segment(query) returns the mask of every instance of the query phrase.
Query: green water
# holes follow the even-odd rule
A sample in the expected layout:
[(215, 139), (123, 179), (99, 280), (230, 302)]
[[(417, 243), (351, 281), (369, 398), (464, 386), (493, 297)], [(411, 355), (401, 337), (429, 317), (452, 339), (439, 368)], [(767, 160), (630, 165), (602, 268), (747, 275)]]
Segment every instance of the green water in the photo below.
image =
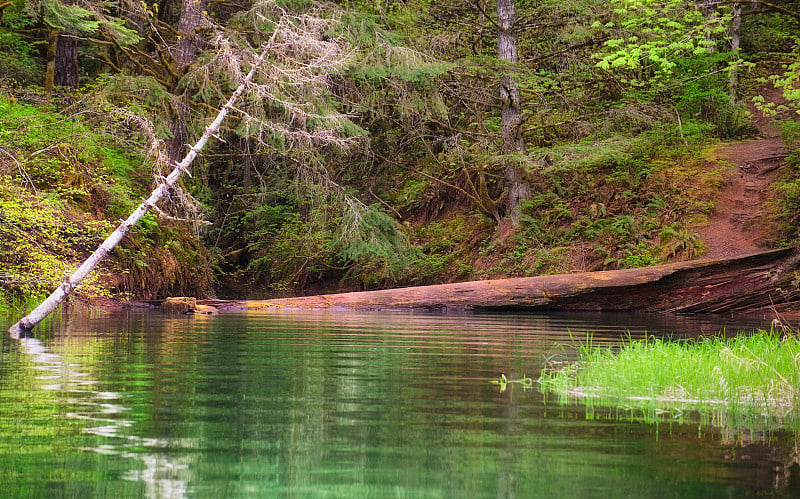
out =
[[(800, 437), (789, 432), (727, 434), (724, 430), (666, 421), (658, 424), (637, 423), (599, 412), (588, 417), (585, 408), (546, 402), (539, 391), (511, 384), (505, 392), (488, 382), (503, 373), (510, 377), (537, 376), (547, 359), (571, 354), (563, 348), (592, 330), (597, 342), (614, 343), (622, 337), (674, 331), (691, 336), (725, 327), (729, 334), (736, 328), (716, 320), (596, 315), (477, 315), (350, 313), (344, 312), (172, 317), (150, 312), (91, 317), (76, 315), (50, 322), (30, 338), (14, 339), (4, 334), (0, 366), (0, 495), (11, 497), (719, 497), (768, 494), (800, 496), (800, 469), (797, 464)], [(14, 319), (0, 320), (4, 330)]]

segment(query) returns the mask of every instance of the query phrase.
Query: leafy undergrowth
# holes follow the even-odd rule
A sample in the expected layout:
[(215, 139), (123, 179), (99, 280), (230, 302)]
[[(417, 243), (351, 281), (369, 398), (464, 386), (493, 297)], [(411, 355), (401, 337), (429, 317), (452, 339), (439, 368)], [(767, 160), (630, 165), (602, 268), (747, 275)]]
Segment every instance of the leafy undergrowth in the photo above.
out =
[[(2, 270), (0, 274), (0, 308), (15, 309), (30, 306), (58, 284), (73, 270), (71, 264), (99, 244), (110, 227), (107, 222), (87, 219), (76, 214), (72, 215), (50, 201), (27, 196), (25, 191), (18, 186), (9, 175), (0, 175), (0, 242)], [(102, 294), (103, 290), (95, 277), (91, 277), (83, 286), (84, 291), (94, 294)]]
[[(36, 304), (77, 268), (78, 264), (92, 252), (114, 228), (116, 221), (126, 217), (150, 189), (151, 175), (148, 163), (142, 155), (126, 150), (120, 137), (100, 123), (94, 123), (77, 116), (67, 118), (43, 105), (26, 104), (7, 96), (0, 96), (0, 310), (19, 310)], [(100, 270), (83, 282), (80, 292), (85, 296), (151, 297), (147, 294), (164, 292), (168, 288), (183, 291), (195, 291), (211, 279), (202, 258), (205, 253), (188, 230), (161, 222), (149, 214), (125, 239)]]
[(553, 164), (542, 170), (537, 188), (522, 207), (519, 229), (506, 239), (490, 239), (481, 249), (476, 268), (476, 278), (537, 275), (641, 267), (689, 259), (702, 254), (703, 246), (692, 226), (706, 218), (713, 208), (713, 199), (723, 184), (723, 174), (728, 167), (708, 160), (710, 141), (700, 136), (693, 137), (693, 150), (687, 150), (666, 127), (657, 132), (600, 142), (589, 140), (581, 144), (572, 144), (544, 150)]
[(703, 338), (689, 341), (672, 341), (653, 338), (625, 343), (619, 348), (583, 346), (580, 351), (580, 361), (544, 370), (538, 381), (542, 392), (556, 395), (562, 405), (578, 400), (590, 411), (603, 407), (621, 409), (632, 417), (655, 421), (666, 418), (688, 422), (698, 418), (700, 423), (731, 428), (753, 428), (800, 427), (800, 341), (795, 337), (783, 337), (778, 333), (761, 331), (748, 336)]

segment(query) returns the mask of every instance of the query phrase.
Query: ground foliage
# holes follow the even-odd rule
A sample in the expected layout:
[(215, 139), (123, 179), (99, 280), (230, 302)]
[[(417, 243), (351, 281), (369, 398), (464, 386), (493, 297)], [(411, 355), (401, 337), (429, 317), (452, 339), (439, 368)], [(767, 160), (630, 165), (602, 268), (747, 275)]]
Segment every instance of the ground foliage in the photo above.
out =
[[(780, 2), (781, 11), (757, 2), (745, 5), (740, 52), (730, 50), (732, 5), (723, 2), (713, 16), (705, 16), (693, 1), (517, 1), (519, 64), (497, 59), (494, 2), (409, 0), (388, 2), (285, 0), (208, 3), (198, 34), (202, 41), (196, 61), (180, 66), (171, 51), (180, 41), (181, 3), (67, 2), (3, 2), (0, 29), (0, 76), (5, 94), (0, 130), (5, 300), (43, 292), (107, 233), (114, 221), (131, 209), (165, 167), (170, 149), (191, 141), (234, 85), (249, 56), (284, 28), (342, 56), (335, 70), (318, 64), (300, 44), (281, 43), (268, 55), (270, 91), (246, 99), (177, 193), (161, 208), (176, 220), (150, 214), (98, 278), (94, 291), (144, 297), (181, 293), (260, 297), (337, 289), (363, 289), (470, 279), (641, 266), (698, 256), (704, 250), (694, 229), (710, 212), (725, 169), (704, 160), (705, 150), (716, 142), (753, 136), (746, 109), (749, 102), (782, 118), (785, 137), (796, 142), (798, 53), (798, 2)], [(79, 88), (44, 92), (48, 40), (54, 29), (78, 38)], [(794, 154), (774, 190), (775, 245), (797, 239), (800, 174)], [(521, 89), (525, 155), (502, 155), (499, 73), (512, 74)], [(519, 162), (532, 189), (516, 230), (506, 224), (504, 170), (508, 160)], [(787, 96), (780, 106), (759, 99), (757, 90), (768, 84), (779, 86)], [(739, 84), (732, 96), (728, 78), (735, 70)]]
[(563, 404), (577, 400), (593, 410), (603, 407), (616, 407), (657, 420), (667, 417), (688, 421), (698, 417), (701, 423), (732, 428), (750, 428), (769, 430), (786, 426), (796, 428), (800, 420), (797, 409), (800, 398), (800, 343), (791, 331), (773, 330), (727, 338), (721, 336), (680, 341), (653, 338), (626, 342), (616, 347), (594, 347), (590, 337), (579, 350), (580, 361), (563, 364), (555, 364), (544, 370), (538, 381), (542, 391), (555, 395)]
[[(72, 272), (73, 266), (91, 253), (110, 232), (115, 221), (126, 217), (149, 187), (153, 177), (149, 164), (142, 155), (125, 151), (116, 135), (105, 130), (103, 123), (78, 116), (66, 117), (49, 106), (36, 106), (5, 96), (0, 99), (0, 175), (0, 244), (2, 248), (2, 302), (11, 305), (29, 302), (31, 298), (46, 294)], [(210, 292), (212, 277), (207, 265), (202, 264), (207, 252), (184, 226), (174, 226), (169, 222), (160, 223), (155, 216), (149, 214), (106, 264), (105, 269), (85, 286), (94, 295), (116, 294), (149, 298), (165, 292)]]

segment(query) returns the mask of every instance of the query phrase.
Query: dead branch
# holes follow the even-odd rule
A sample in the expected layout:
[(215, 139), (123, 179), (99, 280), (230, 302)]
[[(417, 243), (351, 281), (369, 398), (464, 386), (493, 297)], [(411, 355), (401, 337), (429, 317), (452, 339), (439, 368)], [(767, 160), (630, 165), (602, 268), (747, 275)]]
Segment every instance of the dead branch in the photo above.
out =
[(142, 202), (127, 219), (120, 224), (117, 228), (100, 246), (71, 276), (67, 276), (63, 283), (45, 300), (30, 313), (21, 319), (9, 329), (10, 333), (17, 337), (24, 331), (31, 329), (60, 305), (62, 301), (76, 289), (89, 274), (122, 239), (144, 215), (158, 203), (178, 181), (183, 174), (188, 172), (189, 167), (211, 137), (216, 134), (221, 123), (233, 108), (233, 104), (240, 98), (270, 50), (266, 49), (252, 67), (242, 82), (223, 106), (214, 121), (207, 127), (199, 140), (192, 146), (187, 154), (180, 163), (176, 164), (172, 172), (158, 184), (149, 197)]

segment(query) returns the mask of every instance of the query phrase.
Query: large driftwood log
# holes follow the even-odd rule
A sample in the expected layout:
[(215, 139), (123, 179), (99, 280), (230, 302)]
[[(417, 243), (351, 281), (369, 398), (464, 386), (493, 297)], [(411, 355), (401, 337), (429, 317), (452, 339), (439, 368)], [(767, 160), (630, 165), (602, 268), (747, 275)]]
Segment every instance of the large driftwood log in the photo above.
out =
[(451, 284), (267, 300), (235, 301), (207, 301), (224, 311), (280, 309), (435, 310), (577, 310), (600, 311), (670, 311), (692, 313), (714, 313), (751, 311), (755, 309), (777, 307), (783, 310), (796, 309), (800, 303), (800, 291), (792, 281), (798, 258), (795, 249), (783, 249), (724, 260), (698, 260), (644, 268), (495, 280), (476, 281)]

